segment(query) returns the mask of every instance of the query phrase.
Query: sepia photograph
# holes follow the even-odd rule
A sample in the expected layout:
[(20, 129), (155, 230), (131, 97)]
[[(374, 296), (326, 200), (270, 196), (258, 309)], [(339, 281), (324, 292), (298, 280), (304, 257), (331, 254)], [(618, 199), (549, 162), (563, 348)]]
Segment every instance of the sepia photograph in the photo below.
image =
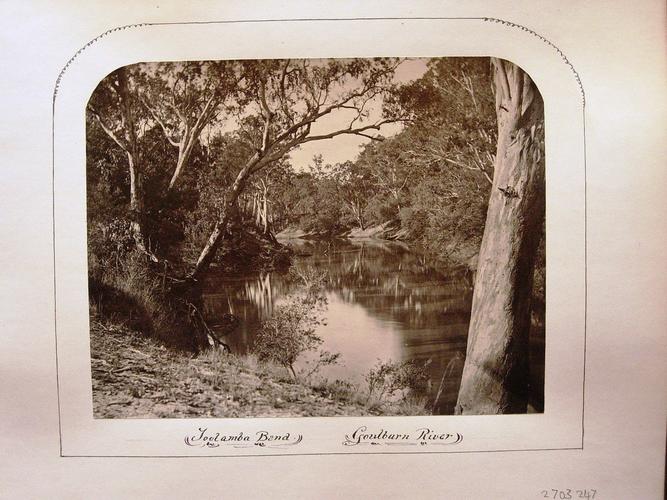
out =
[(98, 83), (86, 106), (86, 181), (88, 285), (93, 414), (95, 418), (190, 418), (469, 415), (544, 413), (546, 259), (544, 105), (539, 89), (522, 67), (503, 59), (484, 57), (293, 59), (148, 62), (119, 67)]
[(0, 191), (1, 262), (0, 435), (0, 498), (190, 498), (659, 499), (665, 495), (665, 417), (667, 413), (667, 281), (660, 278), (667, 263), (667, 224), (665, 2), (609, 0), (603, 9), (591, 2), (428, 1), (400, 2), (109, 2), (70, 0), (53, 9), (44, 2), (8, 0), (4, 18), (2, 160)]

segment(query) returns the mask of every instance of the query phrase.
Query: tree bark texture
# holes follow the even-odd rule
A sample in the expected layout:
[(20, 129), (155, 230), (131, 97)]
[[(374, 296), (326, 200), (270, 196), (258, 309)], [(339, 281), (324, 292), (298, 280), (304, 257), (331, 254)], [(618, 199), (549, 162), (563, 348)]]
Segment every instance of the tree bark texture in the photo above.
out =
[(544, 125), (542, 97), (531, 78), (521, 69), (508, 61), (493, 59), (498, 129), (498, 140), (493, 181), (474, 289), (466, 356), (456, 408), (457, 414), (492, 414), (525, 412), (527, 407), (528, 364), (528, 342), (535, 257), (540, 238), (545, 209), (544, 172)]

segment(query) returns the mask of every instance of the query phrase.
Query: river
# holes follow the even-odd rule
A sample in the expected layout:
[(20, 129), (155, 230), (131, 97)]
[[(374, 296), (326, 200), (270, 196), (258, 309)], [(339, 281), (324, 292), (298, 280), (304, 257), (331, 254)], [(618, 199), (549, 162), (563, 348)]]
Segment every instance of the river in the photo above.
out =
[[(324, 341), (322, 349), (342, 354), (338, 364), (321, 368), (319, 373), (331, 380), (340, 379), (364, 386), (364, 375), (379, 361), (414, 361), (425, 367), (430, 378), (429, 403), (437, 414), (452, 414), (455, 405), (465, 352), (472, 297), (472, 280), (469, 272), (461, 270), (441, 271), (429, 266), (424, 257), (412, 251), (403, 243), (380, 240), (351, 239), (328, 242), (300, 240), (283, 240), (296, 251), (293, 266), (313, 268), (327, 273), (326, 288), (327, 305), (324, 322), (315, 331)], [(283, 272), (252, 272), (247, 274), (215, 275), (207, 281), (203, 297), (206, 317), (215, 318), (229, 312), (240, 319), (240, 326), (225, 339), (234, 353), (245, 354), (251, 351), (255, 334), (261, 321), (270, 317), (273, 312), (299, 285)], [(535, 389), (543, 380), (543, 343), (532, 341), (531, 355), (532, 388), (540, 412), (541, 391)], [(309, 359), (305, 356), (297, 364), (297, 368)]]

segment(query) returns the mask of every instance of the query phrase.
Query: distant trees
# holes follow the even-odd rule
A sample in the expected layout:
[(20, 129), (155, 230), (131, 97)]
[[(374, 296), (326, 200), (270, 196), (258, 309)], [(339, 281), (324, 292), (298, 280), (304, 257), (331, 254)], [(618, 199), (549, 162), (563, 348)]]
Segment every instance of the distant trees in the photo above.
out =
[(369, 199), (369, 193), (373, 191), (374, 185), (370, 172), (357, 162), (347, 161), (347, 162), (333, 166), (331, 174), (333, 181), (337, 187), (337, 194), (344, 204), (345, 208), (359, 229), (364, 230), (366, 227), (366, 209)]
[(405, 161), (405, 141), (401, 140), (408, 136), (405, 132), (392, 140), (387, 140), (380, 143), (372, 143), (365, 146), (357, 161), (357, 169), (365, 172), (368, 177), (367, 185), (372, 185), (374, 196), (382, 200), (382, 204), (387, 206), (389, 211), (375, 213), (381, 218), (397, 216), (402, 206), (406, 204), (409, 197), (409, 190), (418, 180), (422, 173), (411, 162)]
[(299, 181), (303, 183), (311, 182), (315, 187), (302, 193), (307, 196), (300, 203), (290, 224), (321, 233), (341, 232), (354, 227), (363, 228), (391, 221), (399, 224), (407, 238), (420, 244), (424, 250), (440, 258), (463, 264), (477, 252), (481, 240), (493, 173), (496, 127), (491, 77), (488, 59), (432, 59), (425, 74), (417, 80), (394, 90), (385, 100), (385, 113), (407, 119), (402, 130), (396, 135), (369, 142), (363, 146), (357, 159), (337, 165), (322, 165)]
[(246, 213), (252, 218), (257, 228), (269, 239), (274, 239), (275, 224), (279, 225), (283, 222), (288, 202), (284, 195), (284, 191), (289, 188), (293, 173), (288, 162), (281, 159), (255, 175), (251, 181), (251, 185), (243, 195)]
[[(461, 242), (481, 237), (480, 213), (484, 214), (493, 168), (493, 148), (495, 136), (488, 65), (483, 59), (433, 59), (423, 77), (398, 89), (393, 83), (393, 74), (400, 61), (391, 59), (316, 61), (238, 61), (141, 64), (119, 69), (100, 83), (88, 106), (91, 125), (99, 128), (124, 152), (129, 179), (129, 214), (138, 248), (157, 261), (156, 247), (166, 251), (176, 238), (186, 237), (190, 255), (200, 240), (195, 263), (188, 273), (194, 279), (206, 271), (223, 241), (229, 221), (237, 216), (238, 201), (249, 207), (259, 226), (270, 236), (271, 219), (279, 219), (279, 226), (306, 225), (316, 232), (333, 234), (352, 227), (364, 228), (390, 220), (398, 220), (412, 239), (420, 242), (426, 249), (444, 256), (443, 233)], [(326, 140), (346, 133), (371, 138), (356, 160), (333, 166), (320, 165), (318, 171), (285, 175), (289, 152), (308, 142)], [(402, 132), (385, 140), (378, 132), (383, 124), (409, 119)], [(324, 120), (333, 113), (349, 118), (343, 123)], [(383, 116), (376, 113), (380, 102), (385, 103)], [(169, 238), (165, 239), (165, 226), (171, 226)]]
[(340, 197), (339, 187), (331, 176), (316, 176), (309, 179), (309, 190), (311, 198), (301, 205), (307, 210), (306, 215), (301, 217), (306, 230), (322, 237), (335, 237), (345, 232), (349, 227), (345, 224), (346, 216), (346, 209)]
[[(379, 130), (383, 124), (394, 122), (397, 118), (381, 118), (370, 123), (364, 123), (364, 119), (369, 117), (367, 106), (375, 99), (389, 92), (398, 61), (386, 59), (355, 59), (312, 62), (307, 60), (255, 61), (242, 63), (245, 83), (244, 91), (249, 100), (237, 120), (240, 127), (239, 136), (251, 146), (252, 152), (239, 172), (230, 189), (223, 209), (189, 276), (195, 279), (205, 273), (225, 235), (226, 228), (236, 206), (237, 199), (246, 186), (248, 178), (272, 163), (282, 158), (293, 149), (304, 143), (329, 139), (345, 133), (370, 137), (369, 132)], [(336, 110), (348, 110), (352, 112), (350, 120), (343, 125), (336, 125), (326, 132), (311, 133), (313, 125)]]

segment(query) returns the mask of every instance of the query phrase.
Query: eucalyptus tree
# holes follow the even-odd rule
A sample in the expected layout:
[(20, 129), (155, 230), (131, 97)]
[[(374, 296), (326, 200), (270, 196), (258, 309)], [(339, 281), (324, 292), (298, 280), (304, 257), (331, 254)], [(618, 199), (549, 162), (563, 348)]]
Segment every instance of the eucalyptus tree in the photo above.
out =
[(171, 191), (188, 165), (194, 148), (205, 128), (220, 124), (216, 123), (232, 113), (232, 108), (243, 104), (239, 99), (239, 86), (244, 76), (240, 71), (239, 65), (229, 61), (196, 61), (194, 62), (171, 62), (139, 65), (142, 70), (139, 74), (141, 91), (139, 97), (141, 103), (146, 109), (151, 117), (161, 128), (168, 143), (177, 150), (177, 159), (166, 190)]
[(89, 115), (125, 154), (129, 176), (129, 213), (130, 225), (137, 248), (157, 263), (157, 258), (148, 246), (144, 227), (145, 219), (144, 180), (146, 168), (144, 164), (145, 156), (140, 145), (140, 140), (147, 127), (147, 119), (137, 99), (137, 68), (121, 67), (102, 80), (92, 95), (87, 106)]
[[(244, 75), (243, 94), (248, 104), (238, 111), (236, 122), (240, 136), (250, 147), (252, 152), (247, 158), (227, 193), (225, 204), (189, 276), (194, 280), (207, 271), (223, 239), (229, 222), (235, 211), (238, 197), (245, 189), (250, 177), (283, 157), (302, 144), (329, 139), (341, 135), (352, 134), (373, 139), (383, 125), (401, 119), (395, 116), (371, 117), (371, 108), (393, 88), (392, 79), (399, 61), (392, 59), (351, 59), (347, 60), (277, 60), (240, 62), (240, 72)], [(348, 118), (343, 124), (336, 120), (325, 120), (330, 114), (344, 112)]]
[(498, 134), (493, 181), (475, 283), (466, 357), (457, 405), (457, 413), (470, 414), (514, 413), (527, 411), (527, 352), (535, 258), (545, 214), (544, 175), (544, 127), (543, 100), (535, 84), (527, 73), (511, 62), (492, 58)]
[[(141, 63), (120, 68), (101, 81), (92, 95), (87, 107), (90, 118), (125, 152), (130, 182), (129, 218), (137, 248), (148, 255), (154, 261), (159, 261), (153, 250), (149, 248), (146, 228), (148, 215), (147, 199), (158, 200), (161, 206), (173, 204), (169, 196), (191, 161), (195, 149), (205, 128), (217, 125), (232, 106), (242, 106), (242, 100), (238, 99), (239, 82), (244, 77), (239, 72), (239, 65), (228, 62), (187, 62)], [(154, 152), (162, 149), (161, 141), (168, 148), (174, 148), (175, 154), (165, 154), (156, 166), (149, 163), (157, 161)], [(151, 186), (153, 192), (147, 193), (146, 179), (150, 171), (153, 175)], [(171, 159), (162, 164), (165, 158), (172, 158), (175, 163), (170, 167)], [(163, 142), (154, 132), (161, 131)], [(179, 207), (169, 206), (173, 210)]]

